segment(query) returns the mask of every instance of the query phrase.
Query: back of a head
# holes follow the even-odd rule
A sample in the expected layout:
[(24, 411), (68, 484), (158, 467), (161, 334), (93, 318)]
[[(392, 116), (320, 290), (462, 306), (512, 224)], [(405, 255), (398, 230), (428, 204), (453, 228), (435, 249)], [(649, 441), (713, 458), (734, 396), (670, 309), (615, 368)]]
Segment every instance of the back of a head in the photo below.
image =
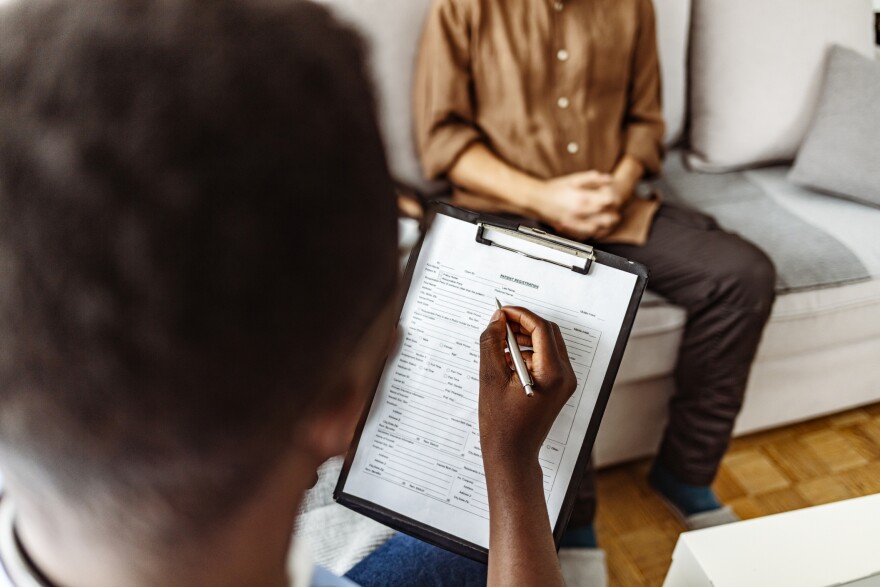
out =
[(201, 524), (247, 493), (272, 464), (298, 421), (316, 407), (333, 401), (333, 364), (342, 360), (387, 297), (395, 281), (396, 229), (394, 202), (358, 40), (314, 4), (290, 0), (19, 0), (0, 9), (0, 447), (8, 466), (34, 467), (64, 494), (86, 496), (88, 487), (121, 496), (159, 495), (185, 519)]

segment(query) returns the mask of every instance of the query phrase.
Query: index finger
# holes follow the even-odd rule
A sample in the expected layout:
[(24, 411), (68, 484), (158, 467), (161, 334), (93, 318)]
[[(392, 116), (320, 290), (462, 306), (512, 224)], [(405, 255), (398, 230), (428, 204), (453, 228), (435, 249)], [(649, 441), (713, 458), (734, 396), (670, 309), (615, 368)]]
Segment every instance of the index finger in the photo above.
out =
[(556, 351), (556, 338), (550, 323), (536, 314), (524, 308), (515, 306), (504, 306), (502, 310), (511, 324), (519, 324), (519, 331), (532, 337), (533, 347), (537, 353), (541, 354), (544, 349)]
[(540, 327), (544, 327), (548, 322), (533, 312), (525, 308), (517, 306), (504, 306), (500, 309), (504, 312), (512, 327), (516, 324), (520, 326), (520, 331), (527, 334), (530, 334)]

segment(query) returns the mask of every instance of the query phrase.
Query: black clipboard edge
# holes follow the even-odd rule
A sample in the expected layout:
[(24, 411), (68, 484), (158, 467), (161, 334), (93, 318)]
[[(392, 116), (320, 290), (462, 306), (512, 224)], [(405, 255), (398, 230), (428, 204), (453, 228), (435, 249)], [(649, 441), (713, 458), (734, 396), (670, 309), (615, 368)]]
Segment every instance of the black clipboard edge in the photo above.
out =
[(336, 499), (337, 503), (373, 519), (393, 529), (473, 560), (484, 564), (488, 564), (488, 549), (475, 544), (429, 526), (369, 501), (346, 493), (341, 493)]
[[(596, 264), (604, 265), (636, 275), (637, 280), (605, 375), (580, 452), (577, 458), (572, 478), (582, 480), (589, 464), (602, 419), (607, 406), (632, 329), (641, 299), (647, 286), (648, 270), (644, 265), (595, 249)], [(571, 482), (568, 486), (553, 534), (557, 550), (573, 511), (580, 483)]]
[[(387, 356), (376, 376), (376, 384), (359, 421), (332, 496), (336, 502), (396, 530), (479, 562), (488, 563), (488, 549), (456, 537), (366, 500), (343, 492), (348, 475), (388, 357)], [(637, 279), (621, 329), (578, 457), (572, 477), (582, 479), (591, 458), (592, 451), (631, 331), (641, 298), (647, 286), (648, 270), (644, 265), (595, 249), (596, 263), (637, 275)], [(480, 221), (517, 230), (519, 223), (512, 219), (469, 211), (443, 202), (433, 201), (428, 207), (422, 224), (420, 237), (410, 253), (401, 286), (403, 292), (408, 292), (425, 237), (434, 218), (438, 213), (474, 224)], [(573, 510), (580, 483), (571, 482), (566, 492), (553, 534), (557, 550)], [(405, 296), (401, 294), (397, 311), (398, 317), (405, 302)]]

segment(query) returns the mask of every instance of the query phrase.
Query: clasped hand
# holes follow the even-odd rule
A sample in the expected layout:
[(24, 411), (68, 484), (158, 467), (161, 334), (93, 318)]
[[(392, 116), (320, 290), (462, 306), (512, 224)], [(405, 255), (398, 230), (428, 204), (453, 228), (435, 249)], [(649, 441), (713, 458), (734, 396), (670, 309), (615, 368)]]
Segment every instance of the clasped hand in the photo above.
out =
[(540, 199), (544, 220), (558, 232), (578, 240), (601, 239), (613, 231), (621, 220), (620, 209), (626, 198), (614, 185), (611, 175), (595, 171), (588, 171), (564, 176), (546, 181)]

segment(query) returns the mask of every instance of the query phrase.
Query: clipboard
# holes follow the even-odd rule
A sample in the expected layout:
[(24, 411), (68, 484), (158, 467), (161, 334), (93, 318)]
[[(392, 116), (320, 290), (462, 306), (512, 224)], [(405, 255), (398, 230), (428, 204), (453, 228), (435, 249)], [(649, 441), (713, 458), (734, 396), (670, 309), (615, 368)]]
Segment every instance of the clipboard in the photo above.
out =
[[(579, 483), (588, 465), (597, 434), (648, 278), (647, 269), (641, 264), (601, 251), (589, 245), (562, 238), (534, 227), (524, 226), (510, 218), (481, 214), (442, 203), (433, 203), (426, 212), (421, 236), (411, 252), (404, 275), (403, 286), (409, 290), (424, 242), (437, 216), (447, 216), (473, 225), (473, 238), (479, 244), (497, 249), (511, 255), (519, 255), (556, 266), (562, 271), (570, 271), (581, 275), (588, 281), (596, 264), (634, 275), (635, 282), (592, 413), (583, 442), (578, 451), (573, 473), (553, 529), (553, 536), (557, 549), (574, 507)], [(334, 492), (334, 499), (340, 504), (396, 530), (468, 558), (484, 563), (488, 562), (488, 548), (432, 526), (346, 491), (346, 485), (352, 472), (352, 467), (378, 387), (378, 380), (377, 386), (359, 423)], [(404, 302), (401, 298), (398, 314), (403, 310)]]

